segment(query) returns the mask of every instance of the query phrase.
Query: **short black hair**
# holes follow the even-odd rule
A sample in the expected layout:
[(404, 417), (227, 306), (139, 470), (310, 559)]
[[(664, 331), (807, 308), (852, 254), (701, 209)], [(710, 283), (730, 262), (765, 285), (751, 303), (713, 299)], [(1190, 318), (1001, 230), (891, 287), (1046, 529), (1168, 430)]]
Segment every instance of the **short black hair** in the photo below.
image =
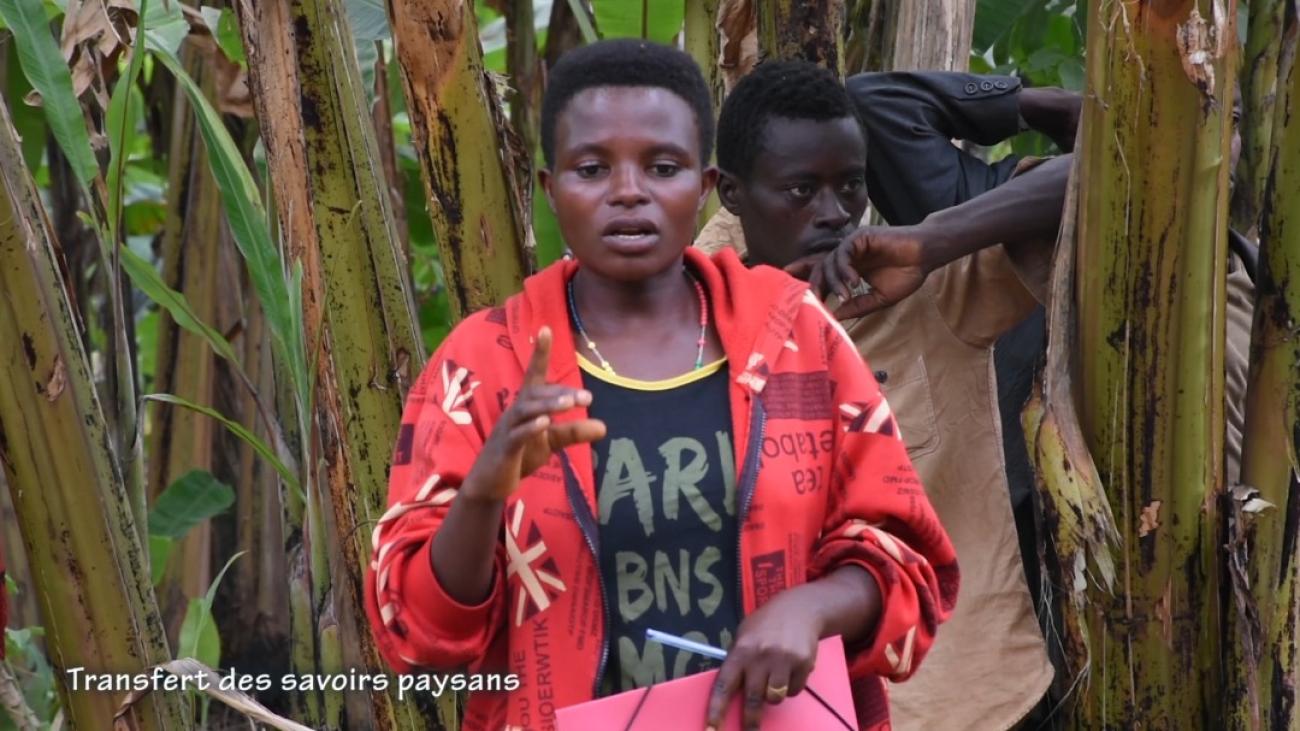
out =
[(655, 87), (665, 89), (682, 98), (693, 109), (697, 124), (702, 165), (707, 165), (712, 153), (714, 130), (713, 104), (709, 88), (697, 64), (689, 55), (675, 48), (644, 40), (628, 38), (603, 41), (580, 47), (564, 54), (551, 70), (542, 104), (540, 127), (543, 154), (548, 167), (555, 163), (555, 130), (557, 118), (574, 96), (586, 90), (601, 87)]
[(827, 121), (850, 117), (861, 123), (851, 98), (838, 76), (831, 71), (806, 61), (773, 61), (762, 63), (737, 83), (723, 104), (718, 123), (717, 163), (721, 169), (742, 179), (749, 176), (762, 147), (762, 136), (769, 120), (773, 118), (800, 120)]

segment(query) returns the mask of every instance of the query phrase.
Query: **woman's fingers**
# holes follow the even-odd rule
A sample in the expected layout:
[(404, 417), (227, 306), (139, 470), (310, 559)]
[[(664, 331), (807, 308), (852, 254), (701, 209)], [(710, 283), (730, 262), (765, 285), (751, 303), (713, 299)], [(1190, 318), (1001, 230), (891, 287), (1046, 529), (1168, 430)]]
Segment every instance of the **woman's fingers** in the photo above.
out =
[(586, 405), (590, 403), (591, 393), (583, 389), (560, 384), (543, 383), (543, 384), (521, 388), (516, 398), (521, 399), (541, 398), (561, 396), (566, 394), (574, 396), (579, 405)]
[(508, 418), (512, 426), (524, 423), (542, 414), (554, 414), (566, 411), (577, 406), (588, 406), (591, 402), (591, 395), (588, 391), (561, 386), (543, 386), (522, 394), (511, 408), (512, 412)]
[(744, 674), (742, 702), (742, 728), (746, 731), (759, 731), (761, 720), (768, 693), (770, 673), (766, 664), (760, 664), (749, 663), (745, 669)]
[(595, 419), (585, 419), (554, 424), (548, 430), (549, 443), (552, 450), (556, 450), (580, 443), (590, 443), (603, 438), (606, 433), (606, 426), (603, 421)]
[(541, 385), (545, 383), (545, 378), (549, 365), (549, 360), (552, 341), (552, 333), (549, 327), (544, 326), (538, 331), (535, 341), (535, 347), (526, 370), (523, 383), (524, 387)]
[(746, 731), (757, 731), (760, 726), (764, 705), (769, 701), (768, 692), (771, 681), (770, 673), (766, 663), (749, 661), (742, 662), (739, 656), (733, 654), (724, 663), (718, 674), (708, 705), (707, 728), (714, 731), (721, 729), (731, 698), (739, 692), (742, 709), (742, 728)]
[(528, 440), (546, 431), (552, 422), (549, 415), (542, 414), (515, 426), (508, 433), (507, 453), (516, 453), (524, 447)]
[(716, 731), (722, 728), (723, 721), (730, 698), (736, 692), (744, 678), (741, 665), (733, 653), (723, 664), (719, 671), (710, 697), (706, 721), (707, 725), (706, 731)]
[(803, 692), (813, 669), (813, 664), (809, 663), (805, 665), (798, 665), (791, 668), (789, 674), (789, 689), (787, 697), (793, 697)]

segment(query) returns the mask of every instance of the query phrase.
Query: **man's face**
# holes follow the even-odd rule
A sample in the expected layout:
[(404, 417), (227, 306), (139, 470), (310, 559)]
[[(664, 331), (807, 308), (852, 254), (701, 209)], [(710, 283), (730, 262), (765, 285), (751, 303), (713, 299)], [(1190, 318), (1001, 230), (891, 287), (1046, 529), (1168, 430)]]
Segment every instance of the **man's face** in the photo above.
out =
[(556, 120), (554, 166), (539, 175), (567, 246), (584, 266), (605, 277), (621, 281), (641, 281), (662, 272), (677, 262), (693, 239), (698, 213), (716, 181), (716, 171), (702, 165), (696, 116), (686, 101), (668, 90), (654, 87), (597, 87), (580, 92), (563, 108)]
[(778, 118), (769, 119), (761, 136), (761, 148), (746, 181), (724, 172), (718, 186), (722, 203), (741, 220), (750, 262), (782, 267), (805, 255), (831, 249), (856, 227), (868, 204), (865, 181), (866, 147), (863, 131), (853, 117), (824, 121)]

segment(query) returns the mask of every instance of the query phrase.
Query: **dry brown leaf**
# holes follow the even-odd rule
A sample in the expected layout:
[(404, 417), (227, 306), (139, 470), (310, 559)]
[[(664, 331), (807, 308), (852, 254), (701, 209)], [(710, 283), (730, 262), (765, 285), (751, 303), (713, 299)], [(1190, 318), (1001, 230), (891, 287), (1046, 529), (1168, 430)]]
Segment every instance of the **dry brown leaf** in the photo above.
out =
[(1145, 537), (1151, 532), (1160, 527), (1159, 515), (1159, 511), (1162, 504), (1161, 500), (1155, 500), (1142, 509), (1140, 517), (1140, 524), (1138, 533), (1139, 537)]
[(249, 87), (247, 70), (229, 59), (210, 36), (205, 34), (192, 34), (187, 39), (187, 43), (193, 44), (203, 55), (206, 63), (214, 70), (215, 100), (218, 111), (247, 119), (254, 117), (253, 98)]
[(1181, 63), (1187, 77), (1200, 91), (1205, 98), (1207, 110), (1213, 102), (1216, 86), (1214, 63), (1223, 56), (1224, 49), (1220, 31), (1225, 21), (1221, 0), (1215, 0), (1213, 10), (1213, 22), (1207, 22), (1195, 6), (1191, 9), (1187, 21), (1177, 26), (1176, 41)]
[[(233, 690), (221, 690), (221, 676), (214, 670), (191, 658), (182, 658), (158, 665), (175, 675), (195, 677), (202, 675), (208, 679), (207, 688), (200, 691), (252, 719), (282, 731), (313, 731), (308, 727), (274, 713), (245, 693)], [(123, 700), (115, 716), (114, 729), (132, 729), (128, 714), (132, 706), (151, 691), (132, 691)]]
[[(139, 19), (138, 11), (129, 0), (69, 0), (60, 41), (60, 49), (72, 72), (74, 93), (79, 97), (107, 73), (111, 75), (115, 73), (117, 59), (124, 50), (130, 46), (133, 33)], [(106, 107), (107, 94), (96, 88), (96, 98)]]
[(249, 88), (247, 71), (236, 63), (230, 61), (223, 53), (217, 52), (214, 56), (213, 62), (216, 67), (217, 103), (219, 112), (250, 120), (254, 115), (253, 98)]
[(213, 31), (208, 25), (200, 10), (187, 5), (181, 5), (182, 14), (189, 26), (191, 34), (212, 35)]
[(723, 71), (725, 89), (729, 92), (738, 80), (750, 71), (758, 61), (757, 22), (753, 0), (724, 0), (718, 12), (717, 27), (719, 31), (721, 48), (719, 61), (719, 66)]

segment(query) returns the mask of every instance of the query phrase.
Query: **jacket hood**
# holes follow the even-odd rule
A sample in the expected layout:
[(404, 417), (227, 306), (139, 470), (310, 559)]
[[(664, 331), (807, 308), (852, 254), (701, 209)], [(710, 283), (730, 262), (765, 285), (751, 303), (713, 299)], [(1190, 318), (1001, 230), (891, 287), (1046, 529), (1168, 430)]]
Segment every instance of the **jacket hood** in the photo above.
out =
[[(756, 394), (761, 391), (766, 379), (767, 366), (790, 338), (797, 309), (808, 291), (808, 285), (777, 269), (767, 266), (746, 267), (733, 250), (723, 250), (711, 256), (689, 246), (684, 253), (685, 263), (697, 274), (707, 290), (712, 315), (733, 377)], [(544, 325), (550, 326), (553, 334), (552, 355), (548, 371), (548, 382), (559, 383), (577, 377), (576, 345), (569, 324), (566, 283), (581, 266), (576, 260), (561, 260), (525, 280), (523, 292), (512, 296), (506, 303), (507, 326), (514, 352), (522, 368), (526, 368), (534, 348), (533, 341), (538, 330)]]

